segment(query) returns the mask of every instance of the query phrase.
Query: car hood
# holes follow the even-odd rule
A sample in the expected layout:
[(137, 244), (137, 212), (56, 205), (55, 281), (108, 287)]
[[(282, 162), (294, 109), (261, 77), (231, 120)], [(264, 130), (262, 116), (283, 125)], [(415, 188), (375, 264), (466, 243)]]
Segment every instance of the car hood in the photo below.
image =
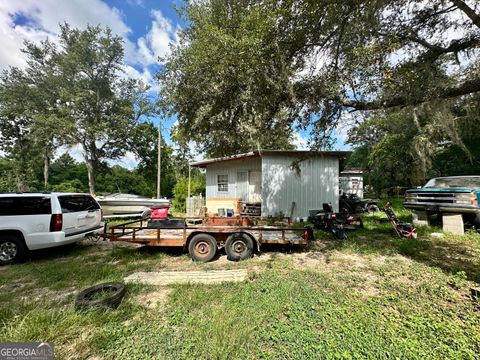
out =
[(474, 189), (464, 188), (422, 188), (420, 189), (410, 189), (405, 192), (410, 193), (419, 193), (434, 192), (443, 193), (441, 192), (448, 193), (468, 193), (480, 191), (478, 190), (476, 191)]

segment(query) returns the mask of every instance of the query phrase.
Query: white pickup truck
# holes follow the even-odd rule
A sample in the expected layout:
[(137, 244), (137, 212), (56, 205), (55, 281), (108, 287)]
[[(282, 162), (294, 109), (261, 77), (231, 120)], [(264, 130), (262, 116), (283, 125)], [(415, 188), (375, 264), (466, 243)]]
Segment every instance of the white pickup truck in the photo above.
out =
[(0, 197), (0, 266), (24, 259), (29, 250), (48, 248), (75, 242), (91, 234), (100, 232), (103, 228), (101, 209), (97, 201), (90, 194), (66, 193), (2, 193)]

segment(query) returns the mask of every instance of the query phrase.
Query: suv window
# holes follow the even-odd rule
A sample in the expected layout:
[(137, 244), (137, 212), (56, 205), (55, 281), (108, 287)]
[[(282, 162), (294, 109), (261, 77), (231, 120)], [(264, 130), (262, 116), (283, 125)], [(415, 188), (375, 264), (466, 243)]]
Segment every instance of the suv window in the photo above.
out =
[(101, 208), (96, 201), (90, 196), (86, 195), (68, 195), (64, 196), (60, 196), (58, 197), (63, 213), (78, 212), (83, 211), (96, 210)]
[(0, 197), (0, 216), (25, 215), (51, 214), (51, 197), (39, 197), (41, 196), (33, 197), (24, 197), (18, 196), (16, 197)]

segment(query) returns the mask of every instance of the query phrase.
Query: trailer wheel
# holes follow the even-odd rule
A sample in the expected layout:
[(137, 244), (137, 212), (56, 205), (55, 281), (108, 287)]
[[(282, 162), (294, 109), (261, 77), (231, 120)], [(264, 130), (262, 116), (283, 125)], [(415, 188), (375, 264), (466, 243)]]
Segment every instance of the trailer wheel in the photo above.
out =
[(238, 261), (246, 259), (252, 257), (254, 248), (254, 243), (250, 236), (244, 233), (232, 233), (227, 239), (225, 245), (225, 250), (227, 255), (227, 259), (233, 261)]
[(212, 260), (215, 256), (217, 252), (217, 243), (214, 237), (210, 235), (206, 234), (196, 234), (191, 240), (188, 247), (189, 253), (194, 261), (203, 262), (208, 262)]

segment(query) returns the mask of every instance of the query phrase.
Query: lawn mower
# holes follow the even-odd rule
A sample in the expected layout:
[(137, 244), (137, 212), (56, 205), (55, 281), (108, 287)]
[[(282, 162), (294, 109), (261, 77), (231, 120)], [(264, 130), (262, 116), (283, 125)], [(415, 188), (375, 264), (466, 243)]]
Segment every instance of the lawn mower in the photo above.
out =
[(343, 193), (339, 199), (339, 208), (342, 211), (347, 212), (351, 214), (356, 213), (375, 213), (379, 211), (378, 204), (378, 200), (368, 199), (361, 199), (358, 195), (354, 194), (349, 194)]
[(397, 236), (403, 238), (417, 238), (417, 234), (416, 229), (411, 223), (402, 222), (398, 219), (393, 210), (390, 202), (387, 202), (383, 209), (393, 227), (392, 231), (392, 235)]
[(361, 218), (354, 216), (352, 216), (345, 212), (340, 212), (338, 213), (334, 212), (331, 204), (325, 203), (323, 205), (323, 211), (319, 211), (315, 210), (311, 212), (309, 220), (313, 223), (315, 228), (332, 233), (336, 239), (347, 239), (346, 230), (355, 230), (357, 225), (363, 228), (363, 223)]

